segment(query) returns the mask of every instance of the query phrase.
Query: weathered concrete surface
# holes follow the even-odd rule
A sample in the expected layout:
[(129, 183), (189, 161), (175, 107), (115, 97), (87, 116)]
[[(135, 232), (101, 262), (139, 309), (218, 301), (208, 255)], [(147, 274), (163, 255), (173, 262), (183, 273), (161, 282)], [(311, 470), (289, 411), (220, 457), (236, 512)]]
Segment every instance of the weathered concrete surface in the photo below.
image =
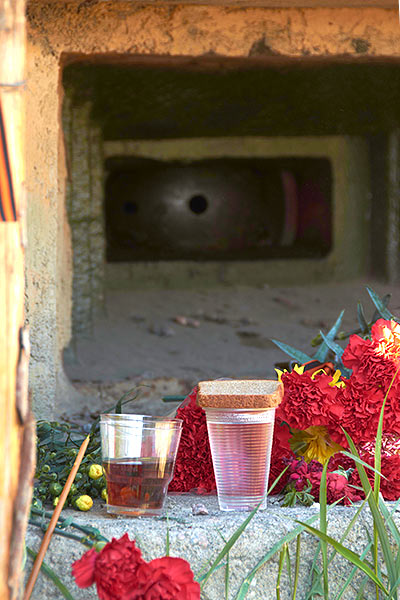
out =
[[(358, 56), (362, 54), (370, 56), (400, 56), (400, 44), (396, 9), (365, 8), (360, 16), (360, 8), (303, 8), (272, 9), (256, 8), (239, 8), (208, 6), (139, 6), (126, 2), (89, 3), (76, 5), (62, 2), (52, 3), (32, 0), (28, 4), (28, 16), (31, 27), (31, 33), (47, 43), (47, 52), (57, 56), (64, 52), (81, 52), (85, 54), (114, 52), (136, 54), (198, 56), (211, 51), (222, 56), (248, 56), (253, 45), (259, 41), (261, 47), (269, 46), (263, 54), (287, 56), (335, 56), (339, 55)], [(364, 44), (354, 44), (355, 39), (363, 40)]]
[[(180, 556), (188, 560), (196, 576), (203, 573), (208, 561), (214, 560), (224, 545), (220, 534), (227, 540), (244, 521), (249, 513), (224, 513), (219, 511), (216, 496), (202, 497), (190, 495), (168, 497), (167, 508), (169, 519), (170, 551), (171, 556)], [(319, 504), (306, 508), (284, 509), (272, 502), (268, 509), (257, 514), (230, 551), (229, 590), (228, 599), (233, 599), (245, 577), (277, 542), (297, 526), (295, 520), (303, 521), (318, 514)], [(107, 538), (120, 537), (127, 531), (131, 539), (135, 539), (147, 560), (165, 555), (167, 527), (166, 518), (124, 518), (107, 515), (103, 506), (88, 513), (73, 513), (75, 522), (96, 526)], [(57, 573), (77, 599), (87, 600), (98, 597), (93, 588), (79, 590), (71, 579), (69, 566), (83, 554), (85, 548), (77, 542), (54, 535), (45, 560)], [(259, 570), (251, 585), (247, 596), (248, 600), (271, 600), (276, 597), (275, 592), (279, 553)], [(316, 549), (316, 540), (306, 533), (301, 538), (299, 587), (297, 597), (303, 599), (311, 583), (310, 570)], [(360, 555), (367, 542), (365, 528), (372, 526), (369, 510), (365, 510), (350, 533), (346, 544)], [(339, 540), (355, 512), (355, 508), (335, 507), (329, 513), (329, 534)], [(211, 577), (202, 592), (202, 600), (221, 600), (226, 597), (224, 587), (225, 568), (220, 568)], [(342, 585), (351, 569), (346, 561), (336, 558), (329, 567), (330, 587), (330, 596)], [(40, 574), (32, 599), (47, 600), (61, 598), (51, 582)], [(30, 526), (27, 538), (28, 546), (37, 549), (40, 541), (37, 529)], [(290, 600), (292, 591), (285, 573), (281, 583), (281, 600)], [(210, 514), (193, 516), (192, 507), (197, 502), (205, 504)], [(354, 600), (357, 593), (360, 580), (356, 579), (349, 588), (344, 598)], [(292, 541), (290, 548), (292, 567), (295, 557), (295, 546)], [(69, 515), (72, 511), (64, 511)]]
[(322, 57), (329, 60), (338, 57), (354, 60), (400, 56), (400, 42), (397, 10), (374, 8), (311, 8), (299, 9), (237, 8), (217, 6), (142, 6), (129, 2), (68, 3), (31, 0), (28, 4), (27, 105), (27, 223), (28, 237), (27, 260), (27, 316), (31, 330), (32, 346), (30, 380), (35, 411), (38, 415), (50, 417), (55, 405), (73, 394), (63, 373), (61, 354), (71, 337), (72, 262), (70, 229), (65, 208), (65, 181), (67, 174), (61, 119), (62, 94), (60, 80), (62, 64), (72, 56), (109, 55), (126, 55), (138, 60), (145, 60), (153, 55), (166, 58), (184, 56), (215, 56), (272, 61), (299, 58)]

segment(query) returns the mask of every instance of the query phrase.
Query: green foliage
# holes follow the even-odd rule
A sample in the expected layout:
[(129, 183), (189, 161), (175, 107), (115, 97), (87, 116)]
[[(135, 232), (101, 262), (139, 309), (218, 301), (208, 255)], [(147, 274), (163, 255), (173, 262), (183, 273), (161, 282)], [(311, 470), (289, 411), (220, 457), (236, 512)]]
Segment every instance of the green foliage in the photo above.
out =
[[(40, 510), (46, 505), (52, 505), (56, 501), (62, 490), (73, 465), (79, 449), (87, 434), (80, 427), (55, 421), (37, 421), (37, 457), (32, 506)], [(77, 473), (66, 502), (66, 506), (76, 507), (75, 502), (80, 495), (89, 495), (92, 499), (101, 497), (102, 490), (106, 488), (106, 481), (104, 475), (96, 479), (89, 476), (91, 464), (101, 464), (101, 448), (99, 423), (100, 416), (93, 421), (90, 432), (90, 441), (85, 455)], [(116, 405), (105, 412), (121, 412), (123, 405), (137, 398), (138, 390), (132, 390), (125, 394)]]
[[(46, 576), (51, 579), (63, 598), (67, 600), (75, 600), (74, 596), (72, 595), (56, 574), (49, 566), (46, 562), (42, 561), (41, 569)], [(33, 550), (26, 546), (26, 552), (33, 560), (36, 559), (37, 553), (33, 551)]]
[(347, 340), (353, 334), (359, 334), (365, 338), (370, 336), (372, 325), (380, 318), (400, 322), (387, 308), (391, 296), (388, 294), (380, 298), (368, 285), (366, 288), (371, 299), (375, 306), (375, 310), (370, 320), (368, 322), (365, 316), (365, 312), (361, 302), (358, 302), (357, 309), (357, 318), (359, 327), (348, 332), (339, 331), (343, 319), (344, 311), (342, 311), (334, 324), (326, 335), (321, 330), (311, 341), (311, 346), (319, 349), (313, 354), (308, 354), (280, 341), (273, 339), (271, 341), (284, 352), (300, 365), (315, 360), (323, 363), (329, 360), (333, 360), (336, 366), (347, 378), (352, 372), (344, 367), (341, 359), (344, 349), (336, 340)]
[[(328, 544), (344, 557), (354, 567), (349, 577), (353, 577), (357, 569), (363, 572), (375, 584), (377, 600), (380, 598), (380, 591), (387, 597), (397, 600), (400, 581), (400, 533), (380, 493), (380, 473), (384, 411), (389, 392), (400, 370), (398, 366), (387, 391), (381, 409), (376, 438), (374, 473), (374, 488), (370, 483), (365, 468), (359, 456), (357, 449), (350, 436), (345, 432), (351, 453), (350, 455), (354, 458), (363, 489), (373, 518), (373, 536), (367, 548), (359, 555), (354, 552), (327, 534), (326, 501), (326, 470), (321, 480), (320, 506), (320, 530), (316, 529), (307, 524), (301, 523), (307, 531), (316, 536), (321, 542), (321, 548), (326, 548), (323, 552), (323, 559), (324, 571), (323, 575), (325, 600), (328, 598), (327, 579), (328, 575), (326, 549)], [(372, 568), (366, 558), (366, 553), (371, 547), (373, 562)], [(385, 566), (385, 576), (379, 562), (379, 552), (381, 552)], [(349, 585), (346, 581), (337, 599), (342, 597), (344, 589)], [(359, 510), (357, 517), (361, 514)]]
[[(79, 428), (64, 423), (43, 421), (39, 421), (37, 425), (37, 458), (33, 499), (33, 506), (39, 508), (47, 504), (53, 504), (55, 498), (60, 495), (74, 463), (79, 447), (86, 436)], [(72, 506), (74, 501), (79, 495), (86, 494), (94, 498), (99, 497), (99, 488), (107, 486), (104, 476), (95, 481), (88, 476), (90, 465), (101, 463), (101, 451), (99, 435), (93, 435), (90, 440), (87, 451), (83, 459), (65, 504)]]
[(300, 491), (296, 490), (295, 483), (290, 483), (285, 489), (285, 493), (282, 505), (284, 507), (294, 507), (298, 503), (305, 506), (311, 506), (314, 502), (314, 498), (311, 494), (312, 485), (310, 484), (304, 489)]

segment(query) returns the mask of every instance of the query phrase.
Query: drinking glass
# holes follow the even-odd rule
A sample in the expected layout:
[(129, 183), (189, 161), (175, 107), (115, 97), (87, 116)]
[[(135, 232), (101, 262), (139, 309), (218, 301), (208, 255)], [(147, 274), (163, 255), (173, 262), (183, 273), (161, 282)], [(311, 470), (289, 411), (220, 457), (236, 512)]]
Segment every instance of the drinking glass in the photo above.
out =
[(107, 512), (133, 516), (150, 515), (158, 515), (162, 513), (168, 485), (172, 478), (182, 427), (182, 420), (131, 414), (103, 414), (100, 421), (103, 467), (107, 484)]

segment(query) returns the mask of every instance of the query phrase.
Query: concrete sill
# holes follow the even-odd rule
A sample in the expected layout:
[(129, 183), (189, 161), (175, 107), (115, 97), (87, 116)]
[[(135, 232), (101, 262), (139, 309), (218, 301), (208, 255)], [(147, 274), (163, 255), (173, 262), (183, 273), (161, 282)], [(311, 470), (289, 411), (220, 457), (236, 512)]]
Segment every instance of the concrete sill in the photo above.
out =
[[(201, 573), (209, 560), (213, 561), (224, 545), (220, 532), (227, 540), (246, 518), (248, 513), (224, 513), (219, 510), (216, 496), (208, 497), (183, 495), (168, 497), (166, 505), (169, 517), (170, 541), (170, 554), (188, 560), (195, 574)], [(273, 499), (268, 509), (257, 514), (233, 547), (230, 553), (229, 599), (234, 599), (243, 580), (275, 543), (296, 527), (295, 520), (304, 521), (319, 512), (318, 503), (309, 508), (281, 508)], [(106, 538), (119, 537), (126, 532), (135, 540), (147, 560), (165, 555), (167, 524), (165, 518), (126, 518), (107, 515), (104, 506), (99, 506), (86, 513), (72, 512), (76, 522), (97, 527)], [(97, 598), (95, 587), (79, 590), (71, 577), (71, 564), (81, 556), (85, 550), (82, 544), (54, 534), (45, 560), (59, 576), (77, 600), (88, 600)], [(275, 589), (279, 558), (279, 553), (259, 570), (250, 588), (245, 600), (273, 600), (276, 596)], [(310, 571), (317, 544), (313, 537), (303, 533), (301, 539), (301, 556), (299, 584), (297, 598), (302, 600), (310, 585)], [(371, 530), (372, 524), (369, 510), (365, 507), (361, 516), (347, 538), (346, 545), (361, 554), (367, 542), (365, 527)], [(336, 539), (340, 538), (355, 512), (355, 508), (336, 506), (329, 511), (329, 534)], [(211, 576), (202, 593), (201, 600), (225, 600), (224, 576), (226, 568), (220, 568)], [(40, 574), (32, 596), (36, 600), (57, 599), (62, 597), (47, 577)], [(350, 570), (348, 563), (340, 557), (336, 557), (330, 567), (330, 591), (337, 589), (343, 576), (342, 585)], [(37, 551), (42, 535), (37, 528), (29, 526), (26, 545)], [(286, 574), (281, 580), (281, 600), (288, 600), (292, 597)], [(192, 515), (192, 505), (200, 502), (207, 507), (208, 515)], [(358, 576), (344, 598), (354, 600), (361, 580)], [(295, 556), (295, 546), (293, 541), (290, 546), (290, 555), (293, 567)], [(32, 566), (29, 559), (26, 568), (28, 575)], [(65, 510), (62, 515), (67, 516), (73, 511)]]

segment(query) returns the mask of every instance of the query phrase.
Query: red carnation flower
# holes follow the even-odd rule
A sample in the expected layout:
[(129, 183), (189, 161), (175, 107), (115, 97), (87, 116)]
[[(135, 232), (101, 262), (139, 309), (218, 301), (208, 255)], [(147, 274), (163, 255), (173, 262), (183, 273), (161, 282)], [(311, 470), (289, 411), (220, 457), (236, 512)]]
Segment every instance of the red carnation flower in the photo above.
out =
[(82, 558), (73, 564), (72, 571), (76, 582), (79, 587), (88, 587), (96, 582), (97, 592), (100, 600), (118, 600), (124, 597), (127, 591), (135, 588), (137, 583), (137, 570), (140, 565), (145, 564), (140, 549), (136, 547), (135, 542), (130, 540), (127, 533), (118, 540), (114, 538), (108, 543), (104, 547), (98, 554), (92, 549), (85, 553)]
[(77, 585), (81, 588), (85, 588), (89, 587), (94, 584), (95, 580), (95, 565), (98, 554), (93, 548), (88, 551), (78, 560), (73, 563), (72, 568), (72, 573), (75, 579)]
[[(274, 429), (273, 442), (271, 452), (269, 483), (269, 488), (287, 466), (288, 461), (295, 458), (289, 444), (290, 435), (291, 437), (289, 426), (276, 415)], [(275, 486), (271, 492), (273, 495), (280, 493), (287, 484), (288, 474), (287, 470)]]
[(174, 470), (174, 476), (168, 488), (168, 492), (183, 492), (196, 491), (200, 493), (209, 493), (216, 490), (216, 485), (207, 428), (205, 412), (197, 403), (197, 387), (192, 390), (184, 403), (177, 411), (177, 418), (183, 419), (182, 432)]
[[(346, 366), (354, 370), (346, 386), (339, 391), (338, 400), (343, 406), (343, 414), (338, 422), (333, 421), (327, 426), (333, 439), (340, 444), (347, 445), (341, 426), (348, 432), (356, 444), (370, 442), (375, 439), (382, 404), (400, 361), (400, 325), (392, 321), (386, 321), (380, 318), (373, 326), (371, 332), (371, 340), (366, 340), (356, 335), (352, 335), (343, 355), (343, 361)], [(384, 432), (400, 435), (400, 382), (398, 377), (390, 390), (385, 408), (384, 423)]]
[(356, 335), (351, 336), (343, 355), (343, 361), (346, 366), (353, 369), (352, 379), (361, 385), (378, 386), (387, 390), (395, 372), (400, 360), (400, 325), (393, 321), (388, 321), (380, 319), (372, 326), (371, 333), (371, 340), (365, 340)]
[(358, 335), (354, 334), (350, 336), (350, 337), (347, 345), (344, 350), (342, 357), (343, 364), (345, 366), (353, 371), (353, 373), (356, 373), (358, 369), (363, 356), (364, 352), (369, 350), (372, 346), (371, 340), (365, 340)]
[(193, 574), (187, 561), (180, 558), (168, 557), (162, 557), (140, 566), (137, 572), (137, 587), (132, 593), (125, 596), (123, 600), (200, 600), (200, 585), (193, 578)]
[(163, 557), (152, 561), (148, 563), (143, 560), (140, 549), (136, 547), (135, 542), (130, 540), (127, 533), (122, 538), (113, 540), (105, 545), (99, 554), (93, 548), (85, 553), (82, 558), (73, 564), (72, 571), (78, 586), (84, 589), (96, 582), (97, 592), (100, 600), (200, 600), (200, 585), (194, 581), (193, 574), (187, 561), (180, 558)]
[(353, 376), (346, 382), (346, 387), (340, 389), (337, 400), (343, 405), (343, 413), (340, 420), (331, 420), (327, 426), (331, 438), (337, 443), (345, 447), (349, 446), (348, 445), (343, 429), (349, 434), (355, 444), (358, 444), (374, 440), (376, 435), (380, 412), (384, 397), (384, 392), (381, 388), (359, 383)]
[[(319, 462), (314, 460), (307, 464), (303, 459), (300, 460), (293, 460), (290, 464), (290, 470), (289, 483), (293, 482), (297, 491), (301, 491), (307, 488), (311, 484), (311, 491), (309, 492), (318, 502), (322, 471), (322, 466)], [(350, 485), (345, 473), (331, 472), (327, 472), (327, 503), (330, 504), (339, 500), (346, 505), (361, 500), (361, 494)]]
[(313, 376), (307, 371), (301, 374), (293, 370), (291, 373), (284, 373), (282, 376), (282, 381), (284, 385), (284, 396), (282, 401), (277, 410), (277, 414), (282, 420), (287, 422), (292, 428), (303, 430), (311, 426), (326, 426), (330, 420), (337, 420), (341, 416), (343, 408), (340, 402), (338, 402), (338, 393), (340, 388), (329, 385), (332, 381), (332, 376), (321, 373)]
[[(381, 457), (381, 472), (383, 476), (380, 483), (380, 490), (384, 499), (391, 501), (397, 500), (400, 496), (400, 438), (385, 435), (382, 440)], [(373, 467), (375, 459), (375, 443), (370, 443), (362, 446), (359, 451), (362, 460)], [(361, 486), (361, 482), (357, 470), (355, 468), (349, 481), (352, 485)], [(366, 473), (372, 486), (374, 481), (374, 473), (370, 469), (366, 468)]]

